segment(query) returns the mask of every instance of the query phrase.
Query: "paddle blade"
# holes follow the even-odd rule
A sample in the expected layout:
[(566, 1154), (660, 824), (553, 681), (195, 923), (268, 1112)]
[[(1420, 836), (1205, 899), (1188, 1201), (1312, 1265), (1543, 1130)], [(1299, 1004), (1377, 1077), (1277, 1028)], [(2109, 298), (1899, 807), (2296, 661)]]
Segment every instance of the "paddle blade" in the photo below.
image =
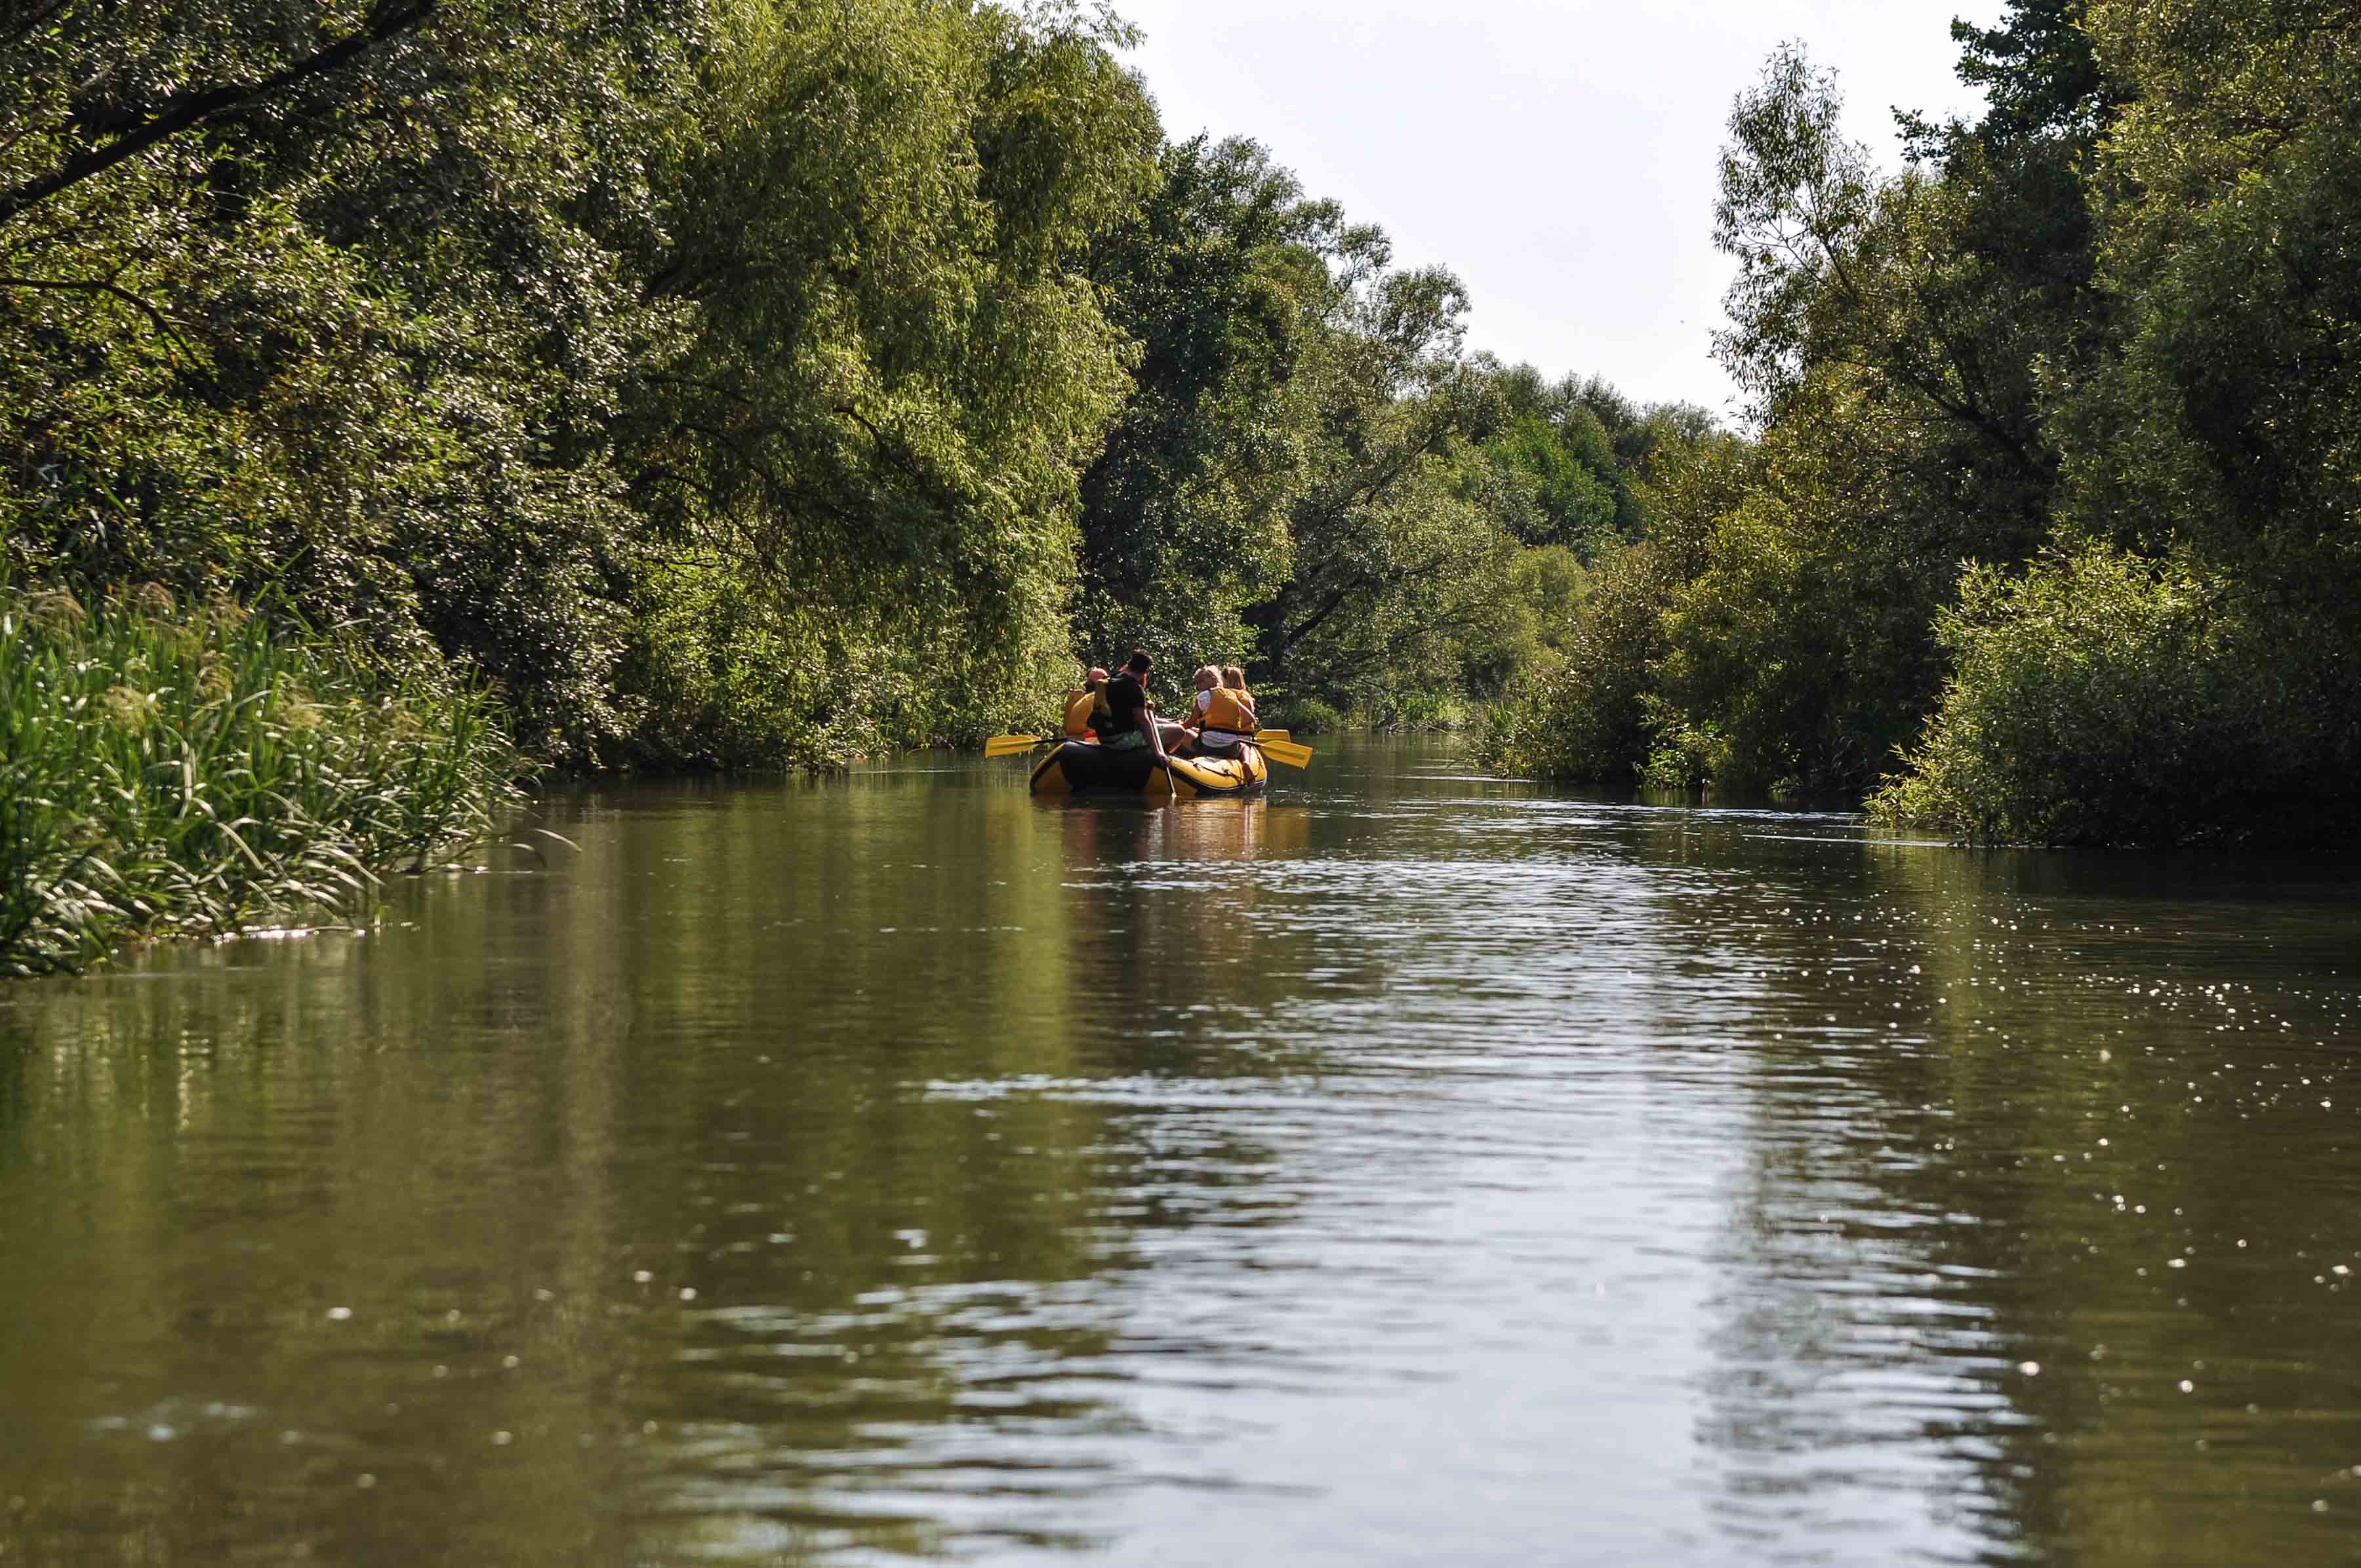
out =
[(999, 758), (1028, 752), (1043, 742), (1042, 738), (1030, 735), (1009, 734), (988, 738), (983, 748), (986, 758)]
[(1257, 742), (1269, 761), (1287, 766), (1300, 769), (1307, 766), (1313, 753), (1311, 747), (1286, 741), (1271, 741), (1258, 739)]
[(1266, 742), (1274, 740), (1284, 742), (1291, 740), (1291, 734), (1290, 730), (1282, 729), (1258, 729), (1253, 738), (1258, 741)]

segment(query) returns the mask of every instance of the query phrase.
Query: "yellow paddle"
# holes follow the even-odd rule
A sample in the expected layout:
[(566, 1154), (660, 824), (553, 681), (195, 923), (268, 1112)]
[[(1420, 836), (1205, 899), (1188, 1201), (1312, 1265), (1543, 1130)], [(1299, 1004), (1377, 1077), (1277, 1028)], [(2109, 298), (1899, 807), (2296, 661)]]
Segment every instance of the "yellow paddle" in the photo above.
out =
[(1283, 740), (1274, 740), (1265, 738), (1272, 734), (1284, 732), (1263, 731), (1257, 734), (1256, 741), (1269, 761), (1298, 769), (1306, 768), (1313, 753), (1312, 748)]
[[(1006, 734), (988, 738), (983, 746), (986, 758), (996, 758), (1020, 754), (1063, 738), (1047, 738), (1023, 734)], [(1285, 729), (1264, 729), (1257, 732), (1254, 739), (1267, 748), (1272, 742), (1285, 744), (1290, 740), (1290, 732)], [(1288, 765), (1301, 766), (1301, 762), (1291, 762)]]
[[(1258, 731), (1253, 739), (1271, 762), (1297, 769), (1306, 768), (1313, 753), (1311, 747), (1291, 742), (1286, 730), (1269, 729)], [(1045, 744), (1053, 744), (1061, 738), (1046, 738), (1031, 735), (1009, 734), (992, 737), (985, 741), (983, 751), (986, 758), (999, 758), (1027, 753)]]

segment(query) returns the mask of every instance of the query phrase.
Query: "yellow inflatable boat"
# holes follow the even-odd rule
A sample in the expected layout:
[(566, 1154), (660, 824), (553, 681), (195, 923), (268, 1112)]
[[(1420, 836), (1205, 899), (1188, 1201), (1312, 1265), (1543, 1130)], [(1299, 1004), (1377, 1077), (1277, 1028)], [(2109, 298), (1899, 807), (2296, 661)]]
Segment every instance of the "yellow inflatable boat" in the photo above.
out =
[(1259, 746), (1244, 742), (1235, 757), (1171, 758), (1169, 773), (1144, 746), (1113, 751), (1094, 741), (1067, 740), (1049, 748), (1032, 772), (1030, 788), (1035, 795), (1060, 795), (1087, 792), (1128, 794), (1152, 800), (1170, 799), (1177, 790), (1180, 799), (1259, 793), (1268, 783), (1268, 764)]

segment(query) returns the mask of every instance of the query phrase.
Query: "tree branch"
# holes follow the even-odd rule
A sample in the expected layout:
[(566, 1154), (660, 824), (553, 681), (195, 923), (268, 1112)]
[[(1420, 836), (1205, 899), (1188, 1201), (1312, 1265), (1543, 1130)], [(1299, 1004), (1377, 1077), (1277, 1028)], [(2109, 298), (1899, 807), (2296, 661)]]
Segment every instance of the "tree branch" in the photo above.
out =
[(222, 112), (265, 97), (346, 64), (376, 44), (419, 26), (435, 8), (440, 0), (382, 0), (360, 31), (251, 83), (218, 85), (178, 94), (143, 122), (104, 144), (85, 148), (57, 169), (0, 192), (0, 225), (5, 225), (56, 195)]
[(148, 300), (111, 281), (71, 280), (48, 280), (0, 275), (0, 286), (109, 295), (128, 303), (143, 314), (161, 336), (194, 353), (195, 349), (175, 328), (161, 310)]
[(65, 13), (71, 0), (52, 0), (48, 5), (38, 4), (30, 6), (27, 12), (5, 27), (0, 27), (0, 41), (13, 42), (30, 36)]

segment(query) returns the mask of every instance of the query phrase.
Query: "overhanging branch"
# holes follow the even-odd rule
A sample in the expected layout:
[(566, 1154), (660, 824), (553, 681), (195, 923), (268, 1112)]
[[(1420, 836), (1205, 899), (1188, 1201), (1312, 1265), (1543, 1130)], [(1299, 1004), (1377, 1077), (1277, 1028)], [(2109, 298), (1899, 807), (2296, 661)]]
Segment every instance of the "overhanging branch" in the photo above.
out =
[(159, 307), (133, 291), (110, 281), (78, 280), (54, 280), (0, 276), (0, 287), (101, 294), (115, 298), (130, 305), (146, 317), (159, 335), (186, 348), (192, 347)]
[(253, 82), (224, 84), (182, 93), (168, 100), (149, 116), (105, 143), (82, 148), (55, 170), (0, 192), (0, 225), (5, 225), (48, 200), (221, 113), (270, 96), (294, 85), (346, 65), (375, 45), (417, 27), (435, 9), (440, 0), (382, 0), (358, 32)]

